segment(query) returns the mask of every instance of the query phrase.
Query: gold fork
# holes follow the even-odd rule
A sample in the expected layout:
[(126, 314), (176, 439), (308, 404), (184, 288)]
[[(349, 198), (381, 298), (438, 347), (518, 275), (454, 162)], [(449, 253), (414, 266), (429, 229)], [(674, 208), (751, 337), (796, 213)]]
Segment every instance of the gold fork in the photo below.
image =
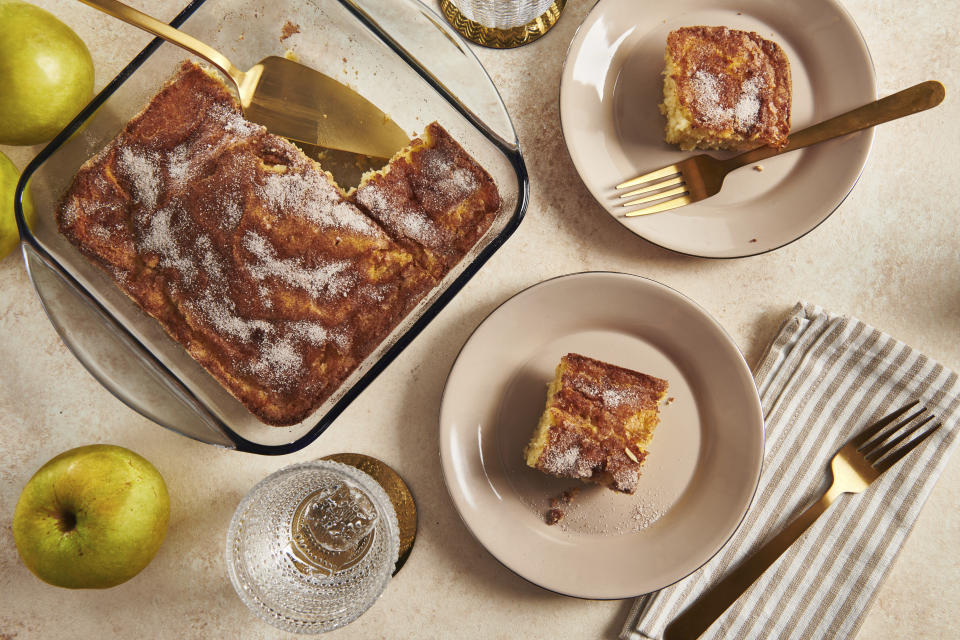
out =
[(944, 100), (945, 90), (942, 84), (936, 81), (927, 81), (789, 135), (787, 146), (781, 150), (767, 145), (724, 160), (716, 159), (706, 154), (701, 154), (637, 177), (617, 185), (617, 190), (638, 186), (640, 187), (620, 195), (621, 199), (642, 196), (620, 206), (627, 207), (645, 205), (626, 213), (626, 217), (630, 217), (662, 212), (700, 201), (718, 193), (727, 174), (743, 166), (774, 156), (796, 150), (934, 107)]
[(918, 405), (919, 401), (913, 401), (871, 425), (847, 442), (831, 459), (832, 484), (824, 495), (784, 529), (707, 592), (669, 624), (664, 633), (664, 640), (692, 640), (698, 637), (761, 576), (764, 571), (791, 546), (816, 519), (843, 493), (860, 493), (882, 474), (919, 445), (943, 424), (938, 423), (913, 439), (908, 439), (935, 418), (923, 407), (898, 422), (900, 417)]

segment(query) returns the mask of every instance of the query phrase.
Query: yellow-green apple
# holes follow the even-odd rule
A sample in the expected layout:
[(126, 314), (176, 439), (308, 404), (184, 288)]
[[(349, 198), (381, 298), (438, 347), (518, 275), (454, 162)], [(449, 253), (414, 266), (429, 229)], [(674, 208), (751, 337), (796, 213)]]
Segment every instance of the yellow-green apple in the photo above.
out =
[(88, 49), (75, 32), (47, 11), (18, 0), (0, 0), (0, 128), (0, 144), (31, 145), (48, 141), (62, 129), (92, 97), (94, 79), (93, 63)]
[[(9, 158), (0, 151), (0, 260), (10, 254), (19, 243), (19, 236), (14, 215), (14, 191), (20, 175), (16, 167)], [(33, 207), (29, 191), (26, 189), (23, 200), (23, 208), (25, 216), (29, 224), (33, 211)]]
[(72, 449), (53, 458), (37, 471), (22, 491), (14, 512), (13, 530), (16, 547), (26, 566), (41, 579), (55, 586), (71, 588), (108, 588), (129, 580), (150, 563), (165, 537), (169, 519), (169, 499), (164, 479), (152, 464), (134, 452), (119, 446), (97, 444)]

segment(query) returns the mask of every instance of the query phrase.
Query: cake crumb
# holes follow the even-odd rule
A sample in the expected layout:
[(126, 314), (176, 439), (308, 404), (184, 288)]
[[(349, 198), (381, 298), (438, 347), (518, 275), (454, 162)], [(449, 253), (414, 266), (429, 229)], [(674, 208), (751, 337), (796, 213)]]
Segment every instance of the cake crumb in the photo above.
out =
[(545, 520), (548, 525), (553, 525), (558, 523), (564, 516), (564, 512), (559, 509), (550, 509), (546, 514)]
[(762, 172), (765, 170), (764, 169), (763, 165), (759, 164), (758, 164), (753, 167), (753, 170), (758, 172)]
[(664, 405), (668, 405), (672, 404), (675, 400), (675, 398), (671, 396), (672, 397), (668, 397), (664, 402)]
[(752, 243), (756, 243), (758, 241), (757, 238), (753, 238), (748, 242)]
[(562, 505), (567, 505), (571, 504), (579, 493), (579, 488), (573, 487), (564, 491), (559, 495), (550, 499), (550, 503), (551, 507), (556, 508)]
[(299, 25), (292, 22), (288, 20), (283, 26), (282, 28), (280, 40), (281, 42), (285, 40), (295, 34), (300, 33), (300, 29)]

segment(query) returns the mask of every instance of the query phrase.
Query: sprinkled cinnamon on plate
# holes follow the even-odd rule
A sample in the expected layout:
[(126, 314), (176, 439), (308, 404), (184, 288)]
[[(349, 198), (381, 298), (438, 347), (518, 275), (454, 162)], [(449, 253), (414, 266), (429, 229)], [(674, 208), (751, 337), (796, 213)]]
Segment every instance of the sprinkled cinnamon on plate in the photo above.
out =
[(282, 28), (281, 34), (280, 41), (283, 41), (295, 34), (300, 33), (300, 29), (298, 24), (293, 23), (289, 20), (285, 22)]

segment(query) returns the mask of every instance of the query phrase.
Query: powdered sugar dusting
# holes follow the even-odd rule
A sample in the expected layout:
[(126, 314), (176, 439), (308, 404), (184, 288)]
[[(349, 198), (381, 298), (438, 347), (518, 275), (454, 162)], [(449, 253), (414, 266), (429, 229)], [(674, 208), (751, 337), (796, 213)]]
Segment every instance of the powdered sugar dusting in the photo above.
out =
[(573, 445), (560, 451), (553, 447), (548, 447), (540, 458), (539, 463), (546, 472), (556, 475), (571, 477), (577, 477), (577, 464), (580, 453), (580, 449), (578, 445)]
[(349, 341), (345, 333), (341, 330), (331, 330), (316, 322), (300, 321), (289, 325), (289, 329), (297, 335), (308, 342), (316, 346), (322, 346), (327, 343), (331, 342), (344, 349), (348, 347)]
[(400, 235), (405, 236), (426, 247), (438, 247), (443, 243), (443, 239), (436, 224), (422, 211), (412, 206), (409, 201), (390, 197), (388, 192), (378, 187), (374, 181), (357, 191), (357, 201), (384, 222), (384, 224)]
[(156, 153), (146, 152), (139, 153), (126, 146), (120, 152), (118, 165), (121, 171), (132, 183), (132, 198), (138, 202), (147, 210), (152, 210), (156, 207), (159, 196), (160, 183), (159, 176), (159, 158)]
[(278, 173), (267, 176), (262, 187), (262, 195), (269, 205), (281, 215), (291, 211), (300, 213), (324, 229), (347, 229), (369, 236), (381, 235), (379, 229), (372, 223), (355, 207), (343, 200), (336, 188), (317, 172), (311, 171), (304, 173)]
[[(586, 488), (584, 497), (568, 505), (563, 505), (564, 517), (557, 525), (562, 530), (574, 533), (611, 536), (638, 534), (650, 528), (666, 515), (670, 509), (670, 505), (661, 501), (660, 497), (654, 494), (642, 496), (616, 496), (617, 505), (603, 505), (601, 493), (609, 490), (598, 488)], [(527, 504), (538, 515), (542, 510), (542, 504)], [(627, 504), (620, 505), (621, 501)]]
[(89, 227), (89, 232), (95, 237), (100, 240), (105, 241), (109, 240), (111, 237), (110, 231), (103, 226), (99, 224), (94, 224)]
[(197, 240), (197, 248), (202, 254), (202, 264), (207, 273), (208, 277), (213, 281), (220, 282), (224, 280), (224, 268), (219, 259), (214, 252), (209, 237), (205, 235), (201, 235)]
[(186, 184), (192, 174), (191, 150), (191, 146), (187, 144), (182, 144), (169, 153), (167, 159), (167, 169), (169, 178), (175, 187), (180, 187)]
[(174, 212), (173, 206), (169, 206), (152, 213), (145, 211), (140, 217), (140, 221), (144, 228), (145, 232), (138, 246), (140, 253), (149, 252), (158, 254), (160, 258), (159, 265), (163, 267), (178, 270), (188, 284), (193, 281), (197, 273), (197, 266), (189, 255), (184, 255), (182, 249), (176, 240), (173, 218)]
[(615, 410), (622, 407), (632, 407), (637, 405), (639, 398), (637, 390), (633, 388), (621, 385), (612, 386), (602, 385), (597, 381), (585, 376), (574, 375), (566, 382), (572, 389), (589, 398), (600, 402), (606, 410)]
[(424, 176), (435, 184), (438, 192), (453, 199), (459, 199), (473, 192), (478, 186), (476, 178), (472, 172), (463, 167), (456, 167), (450, 158), (432, 149), (422, 154)]
[(567, 381), (565, 381), (572, 389), (591, 398), (596, 398), (600, 396), (601, 390), (599, 386), (591, 379), (583, 376), (573, 376)]
[(639, 401), (638, 393), (635, 389), (626, 387), (618, 387), (604, 389), (601, 395), (602, 401), (606, 408), (612, 410), (619, 408), (622, 406), (632, 407), (637, 405)]
[(761, 104), (759, 96), (761, 85), (760, 78), (754, 77), (743, 84), (743, 92), (738, 101), (734, 109), (735, 118), (740, 128), (745, 129), (749, 129), (756, 125), (760, 110)]
[(237, 315), (233, 301), (228, 298), (214, 297), (213, 292), (208, 289), (199, 304), (199, 309), (202, 314), (219, 332), (236, 337), (245, 342), (249, 342), (254, 331), (258, 331), (264, 335), (271, 332), (272, 326), (264, 320), (248, 319), (241, 318)]
[(632, 515), (633, 523), (633, 528), (638, 531), (650, 527), (661, 518), (665, 513), (665, 509), (661, 506), (644, 503), (640, 503), (634, 510)]
[(414, 210), (410, 210), (397, 219), (397, 225), (399, 229), (403, 234), (420, 243), (427, 246), (436, 246), (438, 243), (438, 236), (435, 225), (432, 222), (426, 215), (419, 211)]
[(71, 226), (76, 222), (79, 212), (78, 206), (76, 200), (71, 199), (66, 204), (66, 206), (60, 208), (60, 212), (62, 223), (67, 227)]
[(118, 267), (112, 266), (109, 269), (112, 275), (118, 282), (122, 284), (126, 284), (129, 278), (129, 275), (127, 271)]
[(235, 200), (227, 200), (223, 206), (223, 214), (222, 227), (226, 229), (235, 229), (239, 224), (242, 218), (243, 213), (238, 202)]
[(243, 246), (255, 256), (258, 262), (249, 266), (250, 274), (259, 281), (272, 276), (279, 278), (287, 284), (305, 290), (316, 299), (344, 297), (355, 284), (358, 276), (349, 269), (350, 265), (347, 261), (335, 261), (315, 268), (305, 267), (299, 258), (278, 259), (273, 248), (265, 238), (253, 232), (247, 232), (243, 239)]
[(614, 485), (621, 490), (630, 492), (634, 491), (639, 480), (639, 472), (637, 468), (633, 467), (622, 467), (615, 470), (612, 474)]
[(379, 303), (385, 300), (393, 287), (391, 285), (381, 284), (376, 285), (366, 285), (361, 291), (362, 294), (371, 300)]
[(314, 345), (321, 346), (329, 340), (330, 336), (330, 332), (320, 324), (311, 322), (298, 322), (291, 325), (291, 329)]
[(729, 127), (742, 131), (748, 131), (757, 125), (761, 106), (760, 91), (764, 85), (762, 78), (753, 76), (741, 85), (738, 101), (735, 105), (724, 105), (722, 99), (721, 80), (715, 75), (707, 71), (698, 70), (692, 75), (690, 84), (695, 109), (709, 125), (720, 128)]
[(211, 107), (210, 115), (217, 121), (221, 123), (226, 131), (240, 137), (250, 137), (256, 134), (264, 132), (265, 128), (260, 125), (255, 124), (244, 119), (238, 111), (223, 104), (216, 104)]
[(260, 351), (260, 357), (252, 366), (252, 370), (261, 375), (265, 375), (275, 379), (291, 374), (303, 367), (303, 359), (298, 350), (289, 338), (285, 338), (278, 341), (264, 344)]

